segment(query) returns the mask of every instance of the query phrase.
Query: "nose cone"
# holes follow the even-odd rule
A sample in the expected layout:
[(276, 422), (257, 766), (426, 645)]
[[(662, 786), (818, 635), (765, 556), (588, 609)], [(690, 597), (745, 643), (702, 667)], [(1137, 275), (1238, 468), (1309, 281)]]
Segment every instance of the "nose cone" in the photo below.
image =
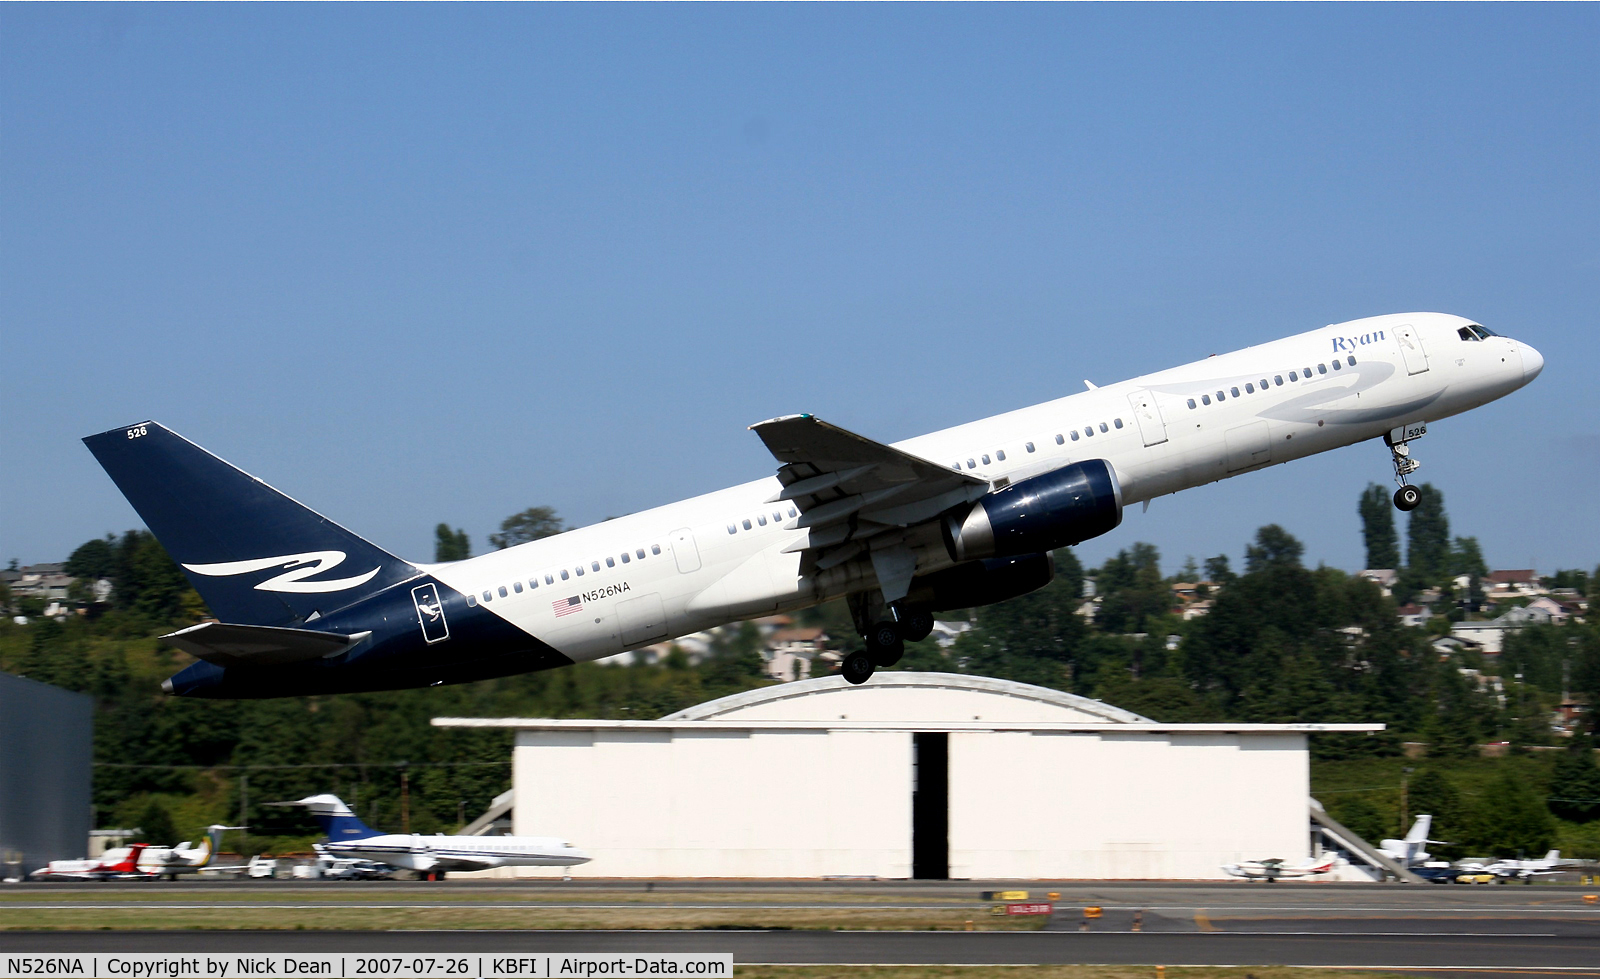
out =
[(1523, 365), (1523, 384), (1530, 382), (1540, 374), (1544, 366), (1544, 358), (1536, 349), (1527, 344), (1518, 342), (1518, 349)]

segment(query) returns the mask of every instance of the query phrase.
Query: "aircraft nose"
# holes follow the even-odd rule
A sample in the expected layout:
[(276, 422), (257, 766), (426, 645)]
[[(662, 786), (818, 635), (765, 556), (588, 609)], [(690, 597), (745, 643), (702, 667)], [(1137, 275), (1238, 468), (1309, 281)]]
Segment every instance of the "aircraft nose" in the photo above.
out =
[(1518, 348), (1523, 366), (1523, 379), (1524, 383), (1530, 382), (1540, 374), (1544, 366), (1544, 358), (1536, 349), (1525, 343), (1518, 341)]

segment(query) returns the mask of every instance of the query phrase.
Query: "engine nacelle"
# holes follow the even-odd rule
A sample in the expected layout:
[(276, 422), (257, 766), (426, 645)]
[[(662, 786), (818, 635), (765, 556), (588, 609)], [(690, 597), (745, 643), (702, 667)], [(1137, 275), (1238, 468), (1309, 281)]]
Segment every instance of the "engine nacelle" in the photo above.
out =
[(1032, 592), (1050, 583), (1055, 577), (1055, 563), (1049, 554), (1038, 553), (1018, 557), (996, 558), (971, 562), (943, 570), (919, 579), (913, 585), (911, 600), (935, 611), (945, 611), (990, 605)]
[(1082, 542), (1112, 530), (1120, 523), (1122, 512), (1120, 487), (1111, 464), (1101, 458), (1073, 464), (1035, 476), (988, 494), (963, 511), (958, 509), (945, 515), (942, 525), (944, 539), (952, 561), (963, 562), (988, 558), (1035, 554)]

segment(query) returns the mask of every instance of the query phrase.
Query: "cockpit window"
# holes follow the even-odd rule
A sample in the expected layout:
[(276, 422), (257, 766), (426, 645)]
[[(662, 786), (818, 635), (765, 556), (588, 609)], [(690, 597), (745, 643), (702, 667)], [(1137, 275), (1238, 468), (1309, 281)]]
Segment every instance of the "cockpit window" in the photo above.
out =
[(1499, 335), (1477, 324), (1469, 324), (1458, 329), (1458, 336), (1465, 341), (1478, 341)]
[(1483, 338), (1498, 337), (1498, 334), (1481, 325), (1476, 324), (1472, 324), (1471, 328)]

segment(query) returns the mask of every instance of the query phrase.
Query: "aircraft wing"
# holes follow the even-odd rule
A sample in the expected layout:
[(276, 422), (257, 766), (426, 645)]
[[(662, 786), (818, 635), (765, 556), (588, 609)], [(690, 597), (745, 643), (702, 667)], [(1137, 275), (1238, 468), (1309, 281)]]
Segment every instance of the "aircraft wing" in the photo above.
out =
[[(784, 487), (766, 502), (793, 505), (799, 514), (786, 525), (789, 529), (807, 529), (809, 535), (788, 549), (803, 552), (804, 571), (827, 570), (863, 552), (871, 538), (873, 551), (887, 550), (897, 530), (932, 519), (951, 507), (978, 499), (991, 490), (988, 481), (905, 452), (804, 414), (776, 418), (750, 426), (781, 465), (777, 474)], [(877, 567), (887, 597), (892, 598), (885, 567)], [(902, 575), (908, 584), (913, 569), (907, 568)]]
[(345, 635), (282, 627), (207, 622), (160, 637), (162, 641), (202, 659), (224, 667), (280, 665), (336, 655), (369, 636), (370, 632)]

